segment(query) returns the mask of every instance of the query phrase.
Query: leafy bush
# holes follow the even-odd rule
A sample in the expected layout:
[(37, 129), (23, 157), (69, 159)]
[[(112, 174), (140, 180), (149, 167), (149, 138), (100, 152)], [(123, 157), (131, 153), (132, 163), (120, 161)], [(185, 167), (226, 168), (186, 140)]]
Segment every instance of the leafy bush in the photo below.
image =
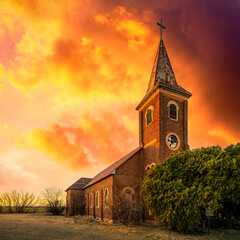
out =
[(240, 143), (236, 145), (232, 145), (223, 150), (218, 146), (198, 149), (180, 153), (171, 156), (164, 162), (155, 166), (149, 171), (142, 184), (141, 195), (145, 203), (149, 208), (158, 222), (162, 225), (166, 226), (171, 229), (184, 232), (189, 232), (196, 231), (205, 218), (205, 214), (206, 208), (211, 208), (215, 214), (215, 221), (218, 226), (235, 227), (239, 227), (240, 219)]

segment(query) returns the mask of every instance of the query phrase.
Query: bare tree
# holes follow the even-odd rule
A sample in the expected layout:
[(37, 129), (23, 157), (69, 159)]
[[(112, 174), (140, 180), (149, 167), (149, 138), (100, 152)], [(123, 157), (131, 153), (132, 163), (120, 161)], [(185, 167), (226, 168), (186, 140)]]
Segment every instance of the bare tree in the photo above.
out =
[(120, 222), (125, 225), (128, 225), (134, 222), (138, 222), (139, 221), (142, 208), (140, 204), (136, 203), (138, 202), (134, 200), (132, 194), (130, 194), (127, 192), (122, 192), (114, 197), (113, 204), (109, 205), (112, 210), (113, 215), (115, 220), (119, 221)]
[(8, 192), (5, 193), (2, 195), (2, 199), (3, 205), (7, 207), (9, 213), (13, 212), (12, 211), (12, 199), (10, 193), (6, 193)]
[(32, 193), (30, 193), (22, 191), (13, 190), (10, 195), (10, 196), (12, 200), (13, 205), (18, 213), (23, 213), (27, 212), (35, 206), (36, 206), (39, 201), (39, 198), (35, 198), (37, 197)]
[(65, 209), (65, 195), (63, 191), (63, 190), (55, 188), (56, 187), (49, 187), (51, 188), (46, 188), (41, 194), (43, 198), (43, 204), (47, 206), (47, 211), (53, 214), (54, 215), (59, 215), (63, 213)]
[(0, 213), (2, 213), (3, 205), (3, 200), (1, 195), (0, 197)]

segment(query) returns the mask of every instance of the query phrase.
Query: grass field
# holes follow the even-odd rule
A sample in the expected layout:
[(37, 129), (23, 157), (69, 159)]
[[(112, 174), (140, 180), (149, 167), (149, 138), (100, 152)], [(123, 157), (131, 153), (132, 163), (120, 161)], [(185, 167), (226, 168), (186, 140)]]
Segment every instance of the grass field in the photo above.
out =
[[(28, 213), (45, 213), (47, 212), (47, 208), (46, 207), (38, 206), (36, 207), (28, 207), (27, 209)], [(0, 209), (0, 213), (9, 213), (9, 208), (7, 207), (3, 207)], [(16, 209), (14, 208), (16, 207), (12, 207), (11, 209), (12, 213), (17, 213)]]
[(40, 214), (36, 213), (34, 214), (0, 214), (0, 240), (27, 239), (25, 240), (49, 239), (54, 240), (58, 239), (83, 240), (123, 240), (127, 239), (132, 240), (148, 240), (152, 239), (173, 240), (202, 240), (209, 239), (216, 240), (214, 239), (229, 240), (240, 240), (240, 231), (232, 230), (212, 230), (210, 236), (204, 235), (184, 235), (156, 226), (137, 225), (129, 227), (120, 225), (115, 225), (97, 222), (81, 216), (70, 217), (68, 216), (53, 216), (46, 214)]

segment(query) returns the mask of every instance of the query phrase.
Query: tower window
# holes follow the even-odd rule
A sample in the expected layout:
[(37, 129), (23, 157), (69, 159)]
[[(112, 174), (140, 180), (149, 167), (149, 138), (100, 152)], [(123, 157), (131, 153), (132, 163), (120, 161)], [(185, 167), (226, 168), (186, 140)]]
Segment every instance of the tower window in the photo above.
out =
[(170, 103), (169, 106), (169, 118), (174, 120), (178, 120), (178, 109), (175, 103)]
[(153, 107), (152, 106), (148, 108), (146, 112), (146, 125), (149, 125), (153, 120)]

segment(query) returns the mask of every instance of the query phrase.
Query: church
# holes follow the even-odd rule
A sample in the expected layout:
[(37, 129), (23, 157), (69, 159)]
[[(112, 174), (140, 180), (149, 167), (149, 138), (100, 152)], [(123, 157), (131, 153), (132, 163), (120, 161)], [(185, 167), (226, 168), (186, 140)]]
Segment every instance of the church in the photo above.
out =
[(179, 85), (176, 80), (166, 49), (162, 36), (162, 28), (166, 28), (161, 23), (157, 23), (161, 28), (161, 37), (154, 62), (152, 71), (146, 93), (136, 108), (139, 113), (139, 147), (135, 149), (92, 178), (81, 178), (67, 189), (67, 214), (71, 215), (78, 214), (79, 206), (83, 206), (85, 214), (95, 218), (107, 221), (114, 221), (115, 217), (109, 203), (114, 207), (115, 201), (115, 197), (124, 192), (131, 194), (133, 200), (137, 205), (142, 206), (141, 220), (151, 220), (152, 217), (146, 206), (143, 205), (140, 195), (141, 182), (146, 175), (149, 169), (155, 165), (162, 162), (173, 153), (188, 150), (188, 100), (192, 94)]

